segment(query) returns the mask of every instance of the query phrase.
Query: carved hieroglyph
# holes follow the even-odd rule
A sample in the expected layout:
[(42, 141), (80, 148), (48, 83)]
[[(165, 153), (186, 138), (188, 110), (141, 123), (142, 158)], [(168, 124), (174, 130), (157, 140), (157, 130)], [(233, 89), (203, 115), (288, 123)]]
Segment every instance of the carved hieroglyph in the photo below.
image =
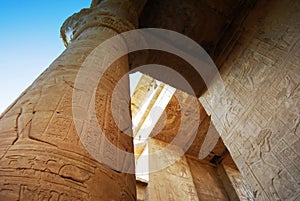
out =
[(294, 201), (300, 199), (300, 149), (300, 98), (300, 26), (299, 22), (300, 16), (300, 0), (283, 0), (267, 1), (263, 0), (258, 3), (244, 24), (244, 33), (225, 64), (221, 73), (226, 89), (224, 94), (206, 94), (201, 100), (204, 107), (212, 116), (212, 120), (240, 170), (251, 186), (257, 200), (278, 201), (276, 200)]
[[(116, 172), (98, 162), (87, 153), (79, 140), (72, 118), (72, 91), (80, 89), (74, 89), (74, 82), (78, 71), (81, 65), (92, 50), (105, 40), (121, 32), (132, 29), (137, 25), (137, 18), (144, 1), (128, 0), (108, 0), (91, 9), (85, 9), (69, 18), (62, 28), (62, 36), (68, 48), (51, 65), (16, 101), (0, 118), (0, 200), (6, 201), (15, 200), (25, 201), (36, 200), (135, 200), (135, 176)], [(109, 76), (104, 76), (97, 90), (96, 101), (97, 115), (100, 125), (105, 121), (106, 137), (122, 147), (126, 147), (129, 152), (133, 152), (132, 138), (122, 133), (113, 123), (111, 114), (108, 110), (103, 113), (105, 109), (110, 107), (110, 99), (113, 85), (128, 71), (128, 62), (126, 56), (112, 65)], [(84, 101), (87, 107), (95, 107), (89, 104), (88, 97), (79, 97), (79, 101)], [(112, 153), (104, 147), (103, 151), (108, 152), (105, 156), (109, 157)], [(129, 97), (128, 84), (126, 89)], [(91, 132), (84, 135), (96, 134)], [(120, 73), (113, 73), (118, 69)], [(132, 157), (132, 166), (135, 161)]]
[[(150, 138), (148, 142), (149, 144), (149, 159), (150, 169), (156, 169), (152, 167), (160, 163), (167, 163), (174, 160), (174, 158), (179, 160), (172, 164), (168, 167), (155, 172), (150, 172), (150, 181), (148, 185), (149, 196), (148, 200), (151, 201), (165, 201), (163, 200), (178, 201), (186, 200), (195, 201), (199, 201), (194, 183), (193, 182), (193, 178), (185, 156), (178, 158), (177, 154), (172, 153), (172, 151), (168, 150), (162, 151), (167, 144), (159, 140), (154, 139)], [(160, 157), (153, 157), (152, 153), (159, 152), (157, 151), (161, 151)], [(177, 152), (180, 148), (178, 146), (178, 150), (174, 149), (173, 151)]]

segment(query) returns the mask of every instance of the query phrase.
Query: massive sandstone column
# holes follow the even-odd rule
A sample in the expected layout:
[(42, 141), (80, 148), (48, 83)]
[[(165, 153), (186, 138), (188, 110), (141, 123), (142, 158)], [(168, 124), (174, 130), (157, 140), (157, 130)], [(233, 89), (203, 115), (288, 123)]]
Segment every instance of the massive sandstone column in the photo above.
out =
[[(137, 26), (138, 16), (145, 1), (131, 0), (107, 0), (99, 3), (95, 0), (92, 8), (83, 10), (67, 20), (62, 29), (62, 35), (68, 47), (51, 65), (16, 101), (0, 118), (0, 200), (7, 201), (18, 200), (22, 201), (39, 200), (135, 200), (135, 176), (115, 171), (94, 159), (85, 149), (79, 139), (74, 124), (72, 112), (72, 90), (86, 90), (84, 89), (74, 89), (74, 81), (81, 65), (92, 50), (105, 40), (125, 31), (133, 29)], [(97, 90), (95, 107), (98, 111), (97, 116), (100, 125), (109, 132), (105, 133), (107, 138), (117, 146), (129, 152), (133, 152), (132, 138), (122, 133), (114, 123), (110, 110), (104, 110), (110, 107), (112, 89), (118, 80), (129, 70), (127, 57), (123, 57), (112, 65), (109, 71), (111, 76), (104, 76), (101, 81)], [(102, 146), (103, 152), (103, 157), (112, 157), (112, 150), (106, 150)], [(87, 107), (94, 107), (85, 96), (77, 99), (85, 102)], [(78, 133), (82, 135), (98, 135), (92, 131), (88, 133)], [(125, 93), (129, 96), (128, 86), (123, 86)], [(124, 160), (121, 158), (111, 158), (111, 160)], [(134, 157), (130, 165), (134, 166)], [(87, 71), (86, 78), (90, 77)]]

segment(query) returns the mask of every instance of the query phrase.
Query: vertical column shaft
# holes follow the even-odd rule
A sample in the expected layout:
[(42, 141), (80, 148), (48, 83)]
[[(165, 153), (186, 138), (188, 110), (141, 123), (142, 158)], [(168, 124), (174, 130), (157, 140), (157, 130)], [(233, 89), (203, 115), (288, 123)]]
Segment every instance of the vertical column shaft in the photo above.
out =
[[(0, 118), (0, 196), (1, 200), (76, 200), (135, 200), (136, 195), (135, 188), (135, 175), (115, 171), (94, 159), (85, 149), (80, 140), (74, 124), (72, 110), (74, 83), (78, 72), (82, 64), (91, 51), (104, 41), (124, 31), (134, 29), (137, 25), (137, 17), (141, 6), (139, 2), (130, 0), (107, 0), (93, 8), (85, 9), (69, 18), (62, 27), (62, 36), (67, 48), (50, 66), (12, 105)], [(116, 75), (109, 69), (110, 76), (114, 78), (113, 80), (106, 77), (99, 85), (96, 97), (96, 109), (101, 110), (101, 107), (109, 108), (110, 100), (112, 90), (104, 86), (116, 85), (117, 80), (129, 71), (127, 56), (123, 57), (111, 66), (111, 70), (117, 67), (121, 71)], [(123, 134), (117, 127), (113, 126), (106, 135), (117, 140), (126, 147), (128, 152), (133, 152), (132, 138)], [(97, 112), (99, 122), (108, 122), (113, 118), (109, 112), (103, 113)], [(98, 93), (99, 91), (108, 94), (102, 100)], [(129, 93), (128, 82), (124, 89)], [(85, 102), (89, 104), (87, 99), (79, 99)], [(92, 131), (88, 135), (97, 134)], [(132, 157), (132, 166), (135, 161)]]

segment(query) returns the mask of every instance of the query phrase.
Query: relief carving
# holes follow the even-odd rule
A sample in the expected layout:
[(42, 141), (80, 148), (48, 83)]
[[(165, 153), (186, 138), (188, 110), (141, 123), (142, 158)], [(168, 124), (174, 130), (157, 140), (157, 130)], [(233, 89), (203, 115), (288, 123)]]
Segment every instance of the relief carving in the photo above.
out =
[(74, 180), (72, 181), (80, 182), (82, 183), (86, 181), (90, 178), (90, 174), (86, 171), (85, 170), (80, 168), (73, 165), (64, 165), (59, 171), (59, 175), (64, 178)]
[[(254, 173), (260, 180), (262, 186), (267, 187), (266, 192), (269, 192), (270, 197), (274, 200), (281, 200), (283, 199), (279, 196), (285, 192), (282, 192), (282, 187), (283, 181), (288, 183), (288, 177), (285, 178), (279, 175), (285, 170), (283, 168), (274, 156), (274, 155), (271, 149), (270, 143), (270, 139), (273, 133), (270, 129), (263, 129), (258, 135), (255, 140), (255, 144), (253, 145), (249, 142), (245, 142), (245, 149), (248, 153), (247, 157), (246, 162)], [(291, 201), (296, 196), (296, 192), (293, 188), (285, 187), (292, 192), (289, 196)], [(261, 171), (262, 168), (268, 171)], [(269, 179), (263, 179), (267, 177)], [(291, 195), (293, 194), (294, 192), (294, 196)]]

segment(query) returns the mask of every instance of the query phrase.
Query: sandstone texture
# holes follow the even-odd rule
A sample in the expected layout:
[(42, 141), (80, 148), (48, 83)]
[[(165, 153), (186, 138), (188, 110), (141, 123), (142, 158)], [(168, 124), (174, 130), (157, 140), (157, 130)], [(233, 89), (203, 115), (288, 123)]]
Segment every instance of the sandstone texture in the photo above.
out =
[[(66, 49), (40, 76), (0, 117), (0, 201), (39, 201), (43, 200), (142, 201), (188, 200), (193, 201), (213, 200), (228, 201), (300, 201), (300, 16), (300, 0), (185, 0), (93, 0), (90, 8), (84, 9), (67, 19), (60, 30)], [(110, 56), (111, 50), (93, 51), (107, 39), (136, 28), (161, 28), (175, 31), (188, 36), (204, 48), (211, 57), (219, 70), (222, 83), (216, 82), (216, 74), (211, 75), (209, 92), (202, 78), (187, 61), (169, 53), (155, 50), (146, 50), (133, 52), (118, 59), (107, 69), (97, 67)], [(139, 81), (137, 89), (130, 98), (128, 73), (145, 64), (161, 64), (169, 67), (184, 77), (195, 91), (193, 95), (166, 75), (152, 71), (146, 71)], [(144, 142), (134, 146), (134, 142), (160, 96), (168, 85), (175, 88), (162, 114)], [(148, 155), (149, 180), (138, 180), (134, 172), (135, 166), (144, 154)], [(146, 110), (132, 129), (132, 121), (145, 106)], [(111, 48), (127, 49), (121, 41)], [(104, 73), (100, 80), (92, 80), (98, 72)], [(92, 90), (88, 85), (91, 80), (98, 83)], [(103, 135), (100, 135), (95, 125), (101, 128)], [(95, 110), (95, 115), (88, 115), (91, 110)], [(128, 155), (122, 155), (120, 150)], [(184, 134), (178, 138), (180, 132)]]

